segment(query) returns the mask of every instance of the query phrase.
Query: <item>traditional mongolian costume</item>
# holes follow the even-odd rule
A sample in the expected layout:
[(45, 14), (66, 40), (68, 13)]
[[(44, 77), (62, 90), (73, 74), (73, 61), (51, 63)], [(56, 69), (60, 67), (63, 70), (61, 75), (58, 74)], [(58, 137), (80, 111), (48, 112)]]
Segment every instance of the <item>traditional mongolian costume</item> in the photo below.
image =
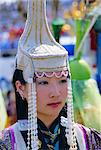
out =
[[(28, 103), (23, 101), (22, 104), (18, 105), (17, 109), (18, 117), (18, 121), (12, 126), (4, 130), (1, 134), (0, 146), (0, 150), (58, 150), (101, 150), (101, 142), (99, 133), (95, 131), (74, 123), (73, 110), (72, 95), (71, 80), (71, 76), (69, 68), (68, 55), (67, 51), (60, 45), (55, 41), (49, 29), (46, 18), (46, 4), (45, 0), (28, 0), (28, 8), (27, 19), (24, 31), (19, 41), (17, 57), (16, 58), (16, 72), (18, 68), (21, 72), (22, 70), (24, 79), (28, 84)], [(67, 81), (67, 91), (68, 89), (67, 103), (61, 111), (58, 117), (52, 124), (48, 129), (41, 120), (37, 118), (37, 108), (36, 97), (37, 95), (36, 90), (36, 86), (35, 77), (41, 78), (42, 76), (49, 77), (55, 76), (59, 79), (62, 75), (66, 76), (68, 80)], [(59, 74), (55, 73), (59, 71)]]

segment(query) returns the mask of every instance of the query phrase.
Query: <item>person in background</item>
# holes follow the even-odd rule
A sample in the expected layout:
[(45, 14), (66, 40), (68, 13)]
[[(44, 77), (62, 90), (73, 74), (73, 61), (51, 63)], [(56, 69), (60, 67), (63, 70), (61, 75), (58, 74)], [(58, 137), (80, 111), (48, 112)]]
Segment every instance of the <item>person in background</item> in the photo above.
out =
[(15, 89), (16, 98), (17, 116), (17, 123), (1, 132), (0, 149), (2, 150), (6, 149), (15, 150), (50, 150), (91, 150), (101, 150), (101, 136), (98, 132), (93, 129), (89, 129), (81, 125), (74, 123), (73, 110), (72, 94), (71, 79), (71, 75), (69, 67), (68, 54), (66, 50), (59, 44), (55, 41), (49, 29), (46, 18), (46, 6), (45, 0), (28, 0), (28, 6), (27, 19), (24, 31), (19, 41), (18, 52), (16, 57), (16, 61), (15, 70), (13, 78), (13, 82)]
[(16, 121), (16, 109), (15, 96), (14, 90), (9, 90), (7, 93), (7, 99), (8, 103), (6, 107), (7, 107), (8, 120), (9, 124), (8, 126), (14, 124)]

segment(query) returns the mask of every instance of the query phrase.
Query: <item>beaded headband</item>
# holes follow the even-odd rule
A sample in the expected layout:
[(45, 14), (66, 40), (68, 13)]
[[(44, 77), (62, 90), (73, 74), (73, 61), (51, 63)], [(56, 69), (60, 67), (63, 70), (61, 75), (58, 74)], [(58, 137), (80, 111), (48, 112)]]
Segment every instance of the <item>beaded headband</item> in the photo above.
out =
[(68, 77), (69, 76), (69, 72), (67, 70), (65, 71), (52, 72), (35, 72), (36, 77), (40, 78), (45, 77), (51, 78), (51, 77), (55, 76), (57, 78), (61, 78), (63, 76)]

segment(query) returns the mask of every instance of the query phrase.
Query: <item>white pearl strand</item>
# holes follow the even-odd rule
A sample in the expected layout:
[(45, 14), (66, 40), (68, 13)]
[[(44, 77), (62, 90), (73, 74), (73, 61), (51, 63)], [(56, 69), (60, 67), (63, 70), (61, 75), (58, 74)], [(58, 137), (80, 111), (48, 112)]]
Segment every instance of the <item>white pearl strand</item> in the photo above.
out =
[(28, 147), (27, 145), (27, 150), (30, 150), (30, 139), (31, 125), (31, 117), (32, 107), (31, 102), (32, 104), (32, 97), (31, 93), (33, 93), (31, 91), (32, 87), (31, 89), (32, 83), (31, 79), (29, 79), (28, 82), (28, 132), (27, 143)]
[(37, 123), (37, 110), (36, 106), (37, 108), (36, 103), (36, 86), (34, 82), (33, 84), (33, 80), (31, 77), (28, 81), (29, 85), (28, 83), (28, 137), (27, 142), (28, 146), (27, 149), (30, 150), (30, 134), (31, 136), (31, 149), (34, 150), (38, 150), (38, 138)]
[(71, 83), (71, 79), (68, 79), (67, 85), (68, 89), (67, 87), (68, 91), (67, 89), (68, 96), (66, 97), (68, 97), (67, 110), (67, 115), (68, 125), (68, 129), (66, 126), (66, 132), (67, 142), (70, 146), (70, 149), (68, 150), (77, 150), (77, 146), (75, 133), (74, 122), (74, 118), (73, 107), (73, 103), (72, 90)]
[(38, 150), (38, 132), (37, 127), (38, 129), (37, 122), (37, 108), (36, 95), (36, 85), (34, 81), (32, 88), (32, 95), (33, 105), (32, 116), (31, 129), (31, 140), (32, 150)]

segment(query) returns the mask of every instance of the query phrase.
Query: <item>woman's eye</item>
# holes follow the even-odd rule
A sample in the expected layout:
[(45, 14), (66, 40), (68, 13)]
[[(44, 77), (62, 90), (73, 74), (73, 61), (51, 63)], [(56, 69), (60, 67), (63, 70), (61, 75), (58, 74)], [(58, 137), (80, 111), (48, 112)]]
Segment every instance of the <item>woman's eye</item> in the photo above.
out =
[(67, 83), (67, 79), (63, 79), (59, 81), (61, 82), (59, 83)]
[(47, 85), (49, 83), (46, 81), (39, 81), (38, 84), (41, 85)]

